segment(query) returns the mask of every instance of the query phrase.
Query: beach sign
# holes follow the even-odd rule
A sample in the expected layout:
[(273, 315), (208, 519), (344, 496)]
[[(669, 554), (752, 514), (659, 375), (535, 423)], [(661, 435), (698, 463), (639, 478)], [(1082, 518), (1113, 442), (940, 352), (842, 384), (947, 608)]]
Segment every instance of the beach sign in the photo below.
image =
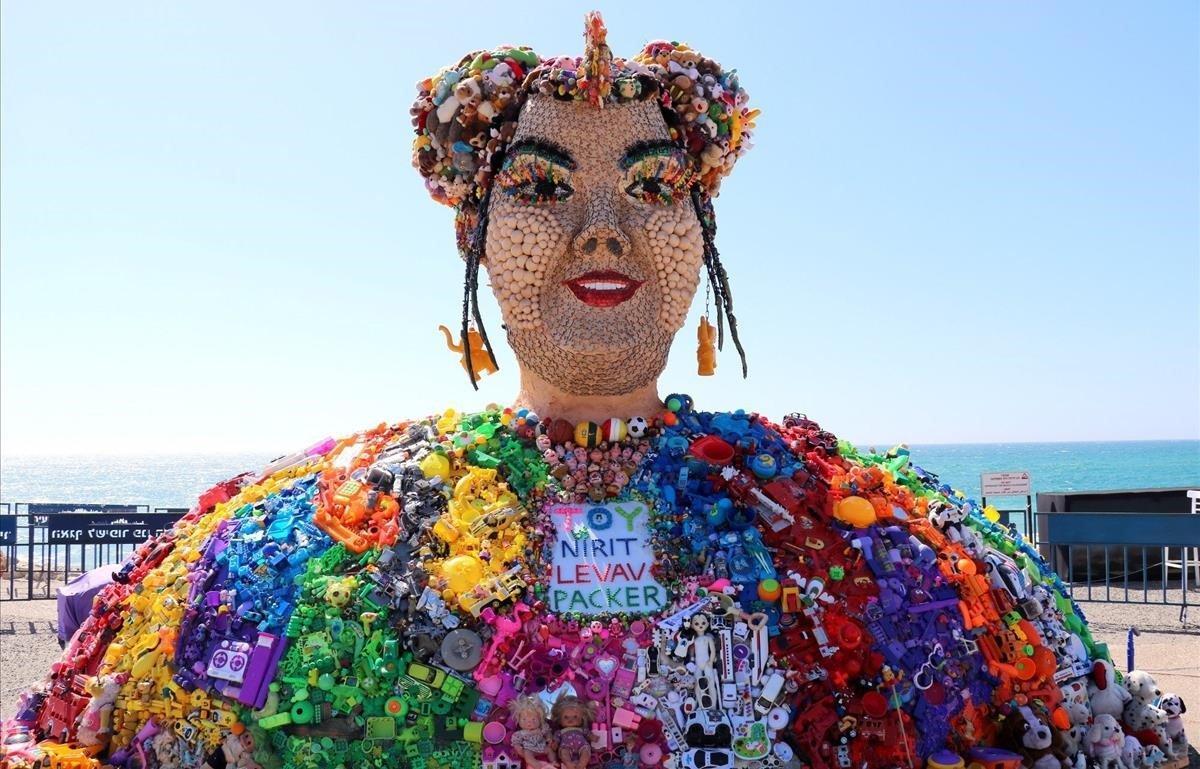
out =
[(981, 474), (982, 497), (1007, 496), (1029, 496), (1031, 492), (1031, 478), (1028, 471), (1010, 471), (1006, 472), (986, 472)]

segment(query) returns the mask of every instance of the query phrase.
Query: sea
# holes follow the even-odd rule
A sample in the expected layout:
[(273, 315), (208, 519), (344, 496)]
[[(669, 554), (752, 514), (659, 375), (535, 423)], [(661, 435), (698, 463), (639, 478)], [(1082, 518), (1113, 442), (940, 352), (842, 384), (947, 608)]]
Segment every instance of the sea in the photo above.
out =
[[(1178, 487), (1200, 488), (1200, 441), (1162, 441), (909, 445), (911, 461), (974, 500), (980, 500), (981, 472), (1029, 472), (1033, 493)], [(37, 502), (67, 503), (85, 510), (91, 505), (106, 504), (146, 505), (152, 512), (155, 508), (189, 508), (203, 491), (219, 482), (242, 473), (262, 469), (273, 457), (263, 453), (123, 456), (0, 456), (0, 514), (19, 512), (18, 504)], [(132, 550), (132, 545), (94, 547), (73, 557), (69, 546), (51, 545), (32, 554), (34, 562), (50, 563), (55, 570), (79, 556), (81, 569), (118, 561)], [(987, 502), (1002, 511), (1011, 511), (1004, 517), (1022, 534), (1026, 536), (1025, 498), (987, 498)], [(22, 558), (30, 533), (23, 523), (0, 542), (8, 542), (9, 560)]]
[[(909, 445), (911, 461), (977, 501), (980, 497), (980, 474), (986, 472), (1029, 471), (1034, 493), (1180, 487), (1200, 488), (1200, 440), (1164, 441), (951, 444)], [(202, 454), (137, 456), (8, 456), (0, 458), (0, 501), (9, 504), (35, 502), (144, 504), (153, 507), (189, 507), (201, 492), (218, 482), (248, 470), (259, 470), (274, 457), (264, 454)], [(992, 499), (999, 507), (1023, 506), (1024, 499)]]

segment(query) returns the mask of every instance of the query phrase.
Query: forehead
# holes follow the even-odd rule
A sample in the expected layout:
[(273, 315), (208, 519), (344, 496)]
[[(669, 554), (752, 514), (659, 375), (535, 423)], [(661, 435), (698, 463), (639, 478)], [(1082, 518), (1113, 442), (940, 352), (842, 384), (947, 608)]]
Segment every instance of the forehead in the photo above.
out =
[(670, 133), (656, 101), (627, 102), (598, 108), (584, 102), (559, 100), (539, 93), (529, 97), (520, 115), (514, 140), (535, 139), (548, 140), (569, 151), (575, 160), (582, 165), (590, 161), (614, 161), (623, 155), (629, 146), (638, 142), (669, 140)]

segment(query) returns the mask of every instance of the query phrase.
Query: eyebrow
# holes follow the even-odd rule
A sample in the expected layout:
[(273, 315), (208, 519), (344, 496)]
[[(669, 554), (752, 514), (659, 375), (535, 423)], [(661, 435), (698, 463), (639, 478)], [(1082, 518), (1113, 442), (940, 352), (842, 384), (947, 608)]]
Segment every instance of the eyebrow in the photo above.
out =
[(521, 154), (535, 154), (545, 159), (572, 170), (576, 169), (576, 163), (569, 151), (558, 144), (548, 139), (531, 137), (519, 140), (509, 148), (507, 155), (511, 157)]
[(655, 155), (683, 153), (682, 148), (672, 141), (666, 140), (656, 140), (654, 141), (639, 141), (629, 146), (622, 157), (621, 164), (622, 168), (628, 168), (648, 156)]

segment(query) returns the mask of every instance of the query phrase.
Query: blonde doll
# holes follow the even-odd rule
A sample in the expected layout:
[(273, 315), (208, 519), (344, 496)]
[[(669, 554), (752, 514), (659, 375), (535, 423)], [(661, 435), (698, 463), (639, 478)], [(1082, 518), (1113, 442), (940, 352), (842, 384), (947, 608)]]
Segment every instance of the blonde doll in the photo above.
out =
[(547, 721), (547, 715), (545, 705), (539, 697), (526, 695), (518, 698), (509, 704), (509, 708), (516, 720), (518, 728), (511, 736), (510, 743), (529, 769), (549, 769), (555, 765), (550, 760), (550, 744), (553, 736)]

